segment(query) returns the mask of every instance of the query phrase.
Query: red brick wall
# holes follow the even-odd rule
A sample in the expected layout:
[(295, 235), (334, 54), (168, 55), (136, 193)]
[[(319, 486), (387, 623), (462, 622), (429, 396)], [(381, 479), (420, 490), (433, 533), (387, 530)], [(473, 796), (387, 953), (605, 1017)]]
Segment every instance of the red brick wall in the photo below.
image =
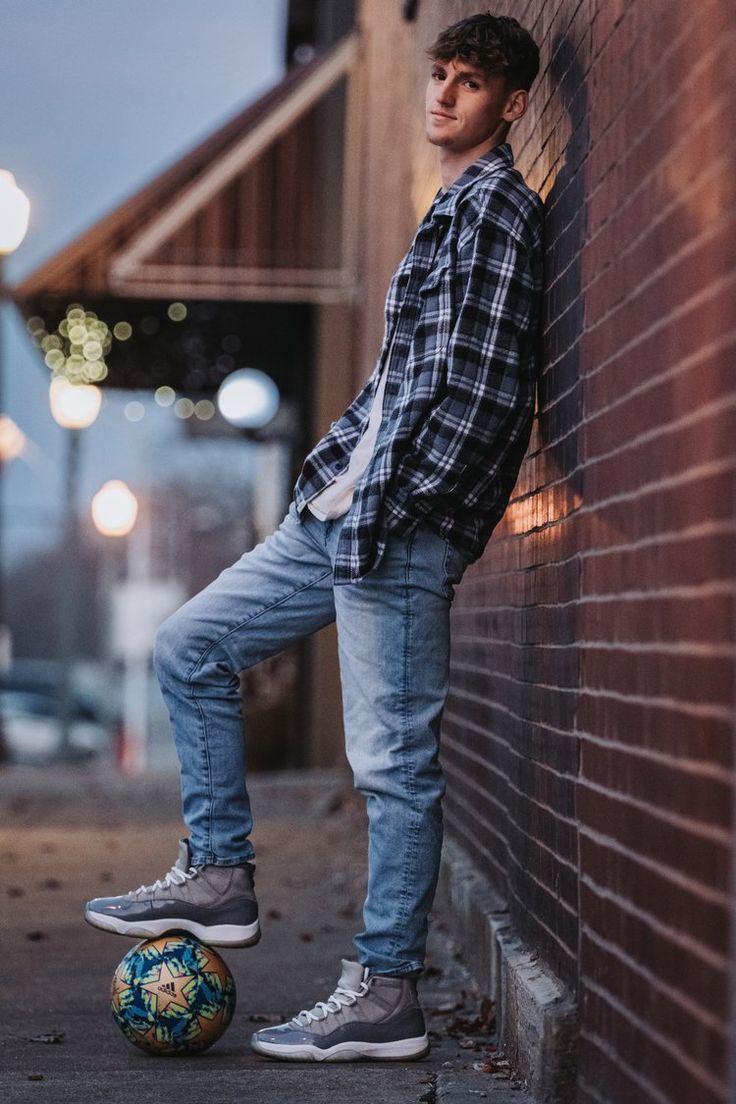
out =
[[(454, 602), (452, 687), (444, 718), (444, 763), (448, 779), (446, 825), (508, 902), (514, 925), (578, 998), (580, 1013), (578, 1104), (712, 1104), (726, 1100), (733, 775), (734, 665), (734, 485), (736, 376), (733, 371), (734, 269), (734, 8), (724, 0), (593, 0), (504, 2), (491, 10), (517, 16), (541, 44), (543, 66), (527, 115), (509, 134), (517, 165), (546, 201), (548, 250), (542, 373), (534, 432), (510, 507), (481, 560), (470, 568)], [(421, 134), (421, 92), (427, 74), (423, 51), (442, 25), (488, 6), (442, 0), (420, 1), (415, 23), (403, 23), (399, 0), (363, 0), (360, 18), (366, 35), (365, 278), (362, 378), (373, 367), (386, 283), (438, 183), (433, 152)]]

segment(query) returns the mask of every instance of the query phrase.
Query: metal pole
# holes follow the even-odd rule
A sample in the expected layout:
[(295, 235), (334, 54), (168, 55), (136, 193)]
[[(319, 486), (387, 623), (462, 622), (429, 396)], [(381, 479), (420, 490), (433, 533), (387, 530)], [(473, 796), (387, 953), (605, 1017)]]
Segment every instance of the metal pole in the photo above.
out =
[[(4, 531), (4, 513), (3, 508), (4, 492), (4, 459), (0, 453), (0, 634), (4, 634), (5, 628), (4, 576), (3, 563)], [(4, 413), (5, 395), (4, 381), (3, 344), (3, 330), (0, 324), (0, 414)], [(0, 252), (0, 323), (4, 321), (4, 305), (6, 296), (4, 278), (4, 269), (5, 255)]]
[[(6, 542), (4, 501), (5, 475), (5, 459), (0, 452), (0, 671), (5, 671), (10, 668), (12, 660), (12, 642), (9, 625), (7, 621), (4, 552)], [(5, 397), (4, 330), (4, 324), (5, 305), (9, 298), (4, 281), (4, 270), (5, 254), (0, 253), (0, 414), (4, 414)], [(0, 731), (0, 761), (3, 757), (3, 745), (2, 734)]]
[[(5, 477), (5, 458), (0, 454), (0, 669), (5, 670), (11, 665), (11, 648), (10, 631), (7, 622), (4, 553), (6, 543), (4, 499)], [(0, 324), (0, 383), (0, 414), (5, 414), (5, 380), (4, 345), (5, 329), (4, 324), (5, 304), (8, 297), (4, 281), (4, 269), (5, 255), (0, 253)]]
[[(4, 509), (5, 463), (2, 454), (0, 454), (0, 667), (10, 666), (10, 646), (9, 628), (6, 624), (5, 609), (5, 578), (3, 552), (5, 543), (5, 516)], [(5, 300), (4, 265), (5, 255), (0, 252), (0, 414), (4, 413), (5, 393), (4, 385), (3, 338), (3, 330), (2, 326)], [(8, 760), (8, 754), (4, 721), (0, 715), (0, 764)]]
[(77, 594), (79, 538), (76, 510), (76, 493), (81, 433), (79, 429), (69, 428), (67, 432), (67, 446), (64, 538), (61, 553), (61, 589), (59, 609), (59, 625), (58, 648), (60, 659), (59, 705), (59, 742), (57, 752), (57, 759), (68, 761), (74, 757), (71, 740), (72, 706), (72, 672), (77, 648)]

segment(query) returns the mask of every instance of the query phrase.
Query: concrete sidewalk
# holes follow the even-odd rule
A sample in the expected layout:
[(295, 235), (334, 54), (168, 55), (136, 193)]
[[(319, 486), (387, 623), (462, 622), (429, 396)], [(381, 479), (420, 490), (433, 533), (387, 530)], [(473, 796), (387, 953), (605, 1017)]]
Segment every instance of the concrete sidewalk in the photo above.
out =
[(498, 1104), (527, 1104), (529, 1098), (514, 1078), (489, 1031), (493, 1017), (463, 965), (452, 942), (446, 918), (433, 914), (427, 973), (419, 983), (433, 1046), (430, 1056), (416, 1063), (275, 1063), (254, 1054), (248, 1045), (251, 1032), (266, 1023), (285, 1019), (329, 996), (340, 972), (340, 957), (355, 957), (352, 934), (359, 929), (365, 885), (366, 826), (363, 802), (345, 775), (332, 773), (255, 776), (251, 788), (256, 823), (257, 881), (264, 937), (253, 949), (224, 951), (236, 981), (238, 1001), (234, 1020), (220, 1041), (199, 1057), (167, 1059), (151, 1057), (130, 1045), (115, 1026), (108, 1006), (111, 973), (134, 941), (96, 931), (82, 920), (82, 903), (89, 897), (124, 891), (163, 875), (175, 860), (178, 837), (186, 833), (179, 816), (178, 779), (167, 776), (132, 782), (92, 770), (15, 770), (0, 772), (0, 928), (3, 938), (3, 969), (0, 978), (0, 1098), (5, 1102), (116, 1104), (144, 1097), (183, 1104), (302, 1101), (306, 1104), (452, 1102), (488, 1099)]

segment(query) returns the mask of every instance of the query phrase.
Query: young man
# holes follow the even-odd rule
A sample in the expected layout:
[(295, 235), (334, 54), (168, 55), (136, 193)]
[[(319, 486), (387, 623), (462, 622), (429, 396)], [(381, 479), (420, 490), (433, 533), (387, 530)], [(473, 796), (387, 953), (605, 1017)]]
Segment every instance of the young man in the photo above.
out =
[(98, 927), (139, 937), (185, 928), (211, 944), (246, 946), (259, 939), (237, 673), (336, 620), (347, 754), (358, 790), (366, 796), (369, 825), (368, 889), (356, 961), (345, 960), (334, 994), (286, 1023), (254, 1033), (252, 1047), (276, 1059), (419, 1058), (429, 1050), (415, 982), (424, 965), (427, 917), (435, 893), (442, 837), (441, 801), (445, 785), (438, 758), (440, 721), (448, 689), (450, 605), (464, 569), (480, 556), (507, 503), (528, 441), (534, 407), (534, 353), (542, 290), (542, 203), (514, 167), (507, 131), (527, 110), (529, 89), (539, 70), (539, 51), (530, 36), (514, 19), (480, 14), (445, 29), (428, 51), (432, 62), (426, 95), (426, 139), (438, 148), (442, 185), (388, 287), (384, 341), (373, 374), (346, 411), (306, 457), (287, 513), (278, 529), (169, 617), (157, 632), (154, 663), (168, 707), (181, 764), (183, 811), (191, 836), (181, 841), (178, 861), (163, 879), (125, 895), (88, 902), (85, 918)]

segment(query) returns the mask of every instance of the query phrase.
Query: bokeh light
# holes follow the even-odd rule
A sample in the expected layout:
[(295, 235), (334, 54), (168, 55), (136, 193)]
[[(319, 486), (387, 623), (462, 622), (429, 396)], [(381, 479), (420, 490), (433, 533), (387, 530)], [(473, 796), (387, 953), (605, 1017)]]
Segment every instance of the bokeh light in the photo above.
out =
[(194, 415), (201, 420), (209, 420), (216, 414), (216, 408), (213, 402), (209, 400), (199, 400), (194, 407)]
[(11, 461), (22, 455), (26, 448), (27, 438), (18, 425), (8, 415), (2, 414), (0, 418), (0, 459), (3, 463)]
[(142, 402), (136, 400), (127, 402), (124, 408), (124, 414), (127, 419), (132, 422), (137, 422), (142, 420), (145, 415), (145, 408)]
[(171, 406), (174, 402), (176, 398), (175, 391), (169, 385), (164, 385), (157, 388), (154, 393), (154, 400), (159, 406), (166, 407)]
[(94, 525), (103, 536), (123, 536), (130, 532), (134, 525), (138, 514), (138, 500), (125, 482), (120, 480), (110, 480), (104, 484), (92, 499), (91, 510)]
[(167, 313), (169, 318), (173, 321), (183, 321), (187, 316), (187, 308), (182, 302), (175, 302), (169, 305)]
[(63, 376), (56, 376), (51, 381), (49, 389), (49, 397), (52, 416), (58, 424), (65, 428), (86, 428), (94, 422), (99, 412), (102, 402), (102, 393), (99, 388), (93, 385), (72, 383)]
[(20, 244), (25, 236), (28, 227), (30, 212), (30, 201), (23, 191), (18, 186), (14, 176), (9, 170), (0, 170), (0, 254), (12, 253)]
[(192, 400), (188, 398), (179, 398), (174, 405), (174, 411), (177, 416), (178, 417), (183, 419), (191, 417), (194, 412), (194, 404)]
[(35, 343), (44, 352), (44, 361), (55, 377), (65, 377), (70, 383), (91, 384), (102, 382), (108, 374), (108, 368), (104, 358), (112, 346), (112, 333), (107, 324), (92, 311), (87, 311), (77, 302), (67, 307), (65, 316), (60, 322), (55, 333), (48, 334), (44, 327), (43, 320), (35, 316), (28, 320), (27, 327)]
[(245, 368), (232, 373), (223, 382), (217, 392), (217, 405), (224, 418), (232, 424), (241, 428), (258, 428), (267, 424), (275, 415), (279, 407), (280, 397), (276, 383), (265, 373), (255, 368)]

